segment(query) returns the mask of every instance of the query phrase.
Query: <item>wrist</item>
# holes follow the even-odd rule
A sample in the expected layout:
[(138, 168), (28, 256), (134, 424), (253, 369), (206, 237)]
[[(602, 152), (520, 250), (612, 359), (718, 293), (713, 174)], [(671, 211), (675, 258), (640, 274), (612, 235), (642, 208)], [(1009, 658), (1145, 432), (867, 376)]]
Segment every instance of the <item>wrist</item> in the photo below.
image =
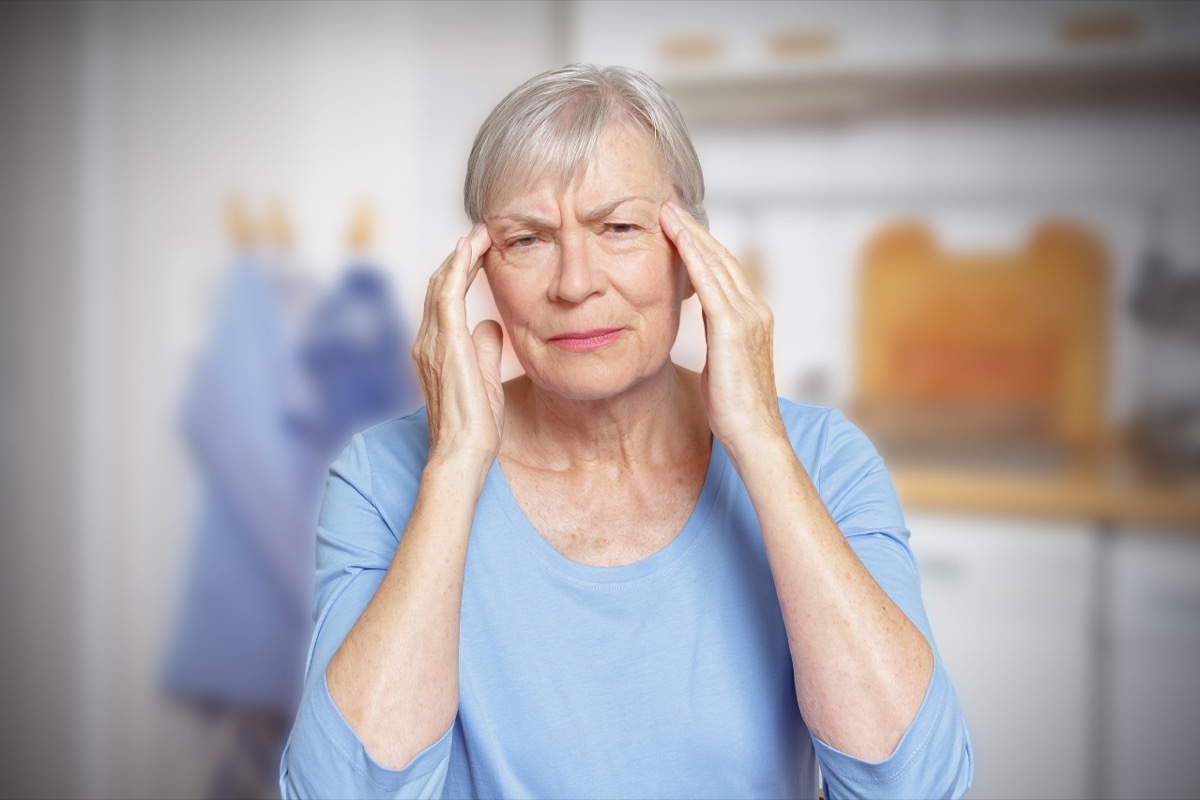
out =
[(777, 474), (798, 461), (785, 429), (780, 425), (779, 429), (766, 428), (753, 434), (746, 434), (722, 443), (735, 469), (746, 483), (760, 474), (766, 475)]
[(791, 456), (794, 452), (785, 427), (780, 417), (775, 413), (753, 423), (748, 420), (741, 420), (737, 428), (726, 432), (714, 432), (736, 466), (743, 462), (748, 465), (767, 457)]
[(486, 447), (456, 446), (450, 443), (442, 442), (430, 450), (424, 473), (423, 480), (439, 482), (444, 479), (452, 486), (472, 485), (476, 497), (481, 493), (489, 471), (496, 456), (495, 451)]

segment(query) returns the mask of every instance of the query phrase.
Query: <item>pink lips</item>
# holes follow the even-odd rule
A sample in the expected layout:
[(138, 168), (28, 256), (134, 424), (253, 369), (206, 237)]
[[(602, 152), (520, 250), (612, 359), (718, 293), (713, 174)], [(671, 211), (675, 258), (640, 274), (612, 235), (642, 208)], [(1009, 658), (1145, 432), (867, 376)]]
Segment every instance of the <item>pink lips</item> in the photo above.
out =
[(565, 333), (552, 337), (549, 341), (559, 348), (575, 352), (584, 352), (598, 349), (610, 343), (616, 339), (624, 332), (622, 328), (614, 329), (597, 329)]

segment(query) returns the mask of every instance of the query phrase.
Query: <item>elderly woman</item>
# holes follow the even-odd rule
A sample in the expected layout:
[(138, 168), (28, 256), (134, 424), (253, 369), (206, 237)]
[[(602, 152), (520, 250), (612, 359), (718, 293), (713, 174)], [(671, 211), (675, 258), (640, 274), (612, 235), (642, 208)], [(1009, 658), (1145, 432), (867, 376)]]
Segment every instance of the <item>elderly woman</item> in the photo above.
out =
[[(633, 70), (575, 65), (534, 77), (500, 102), (478, 132), (467, 168), (464, 203), (474, 226), (431, 277), (414, 353), (428, 407), (359, 434), (332, 468), (319, 529), (317, 620), (303, 699), (280, 771), (284, 797), (816, 797), (823, 775), (826, 796), (913, 797), (958, 796), (971, 782), (971, 749), (955, 695), (932, 644), (901, 512), (884, 465), (866, 438), (836, 411), (778, 400), (774, 383), (771, 312), (752, 290), (740, 265), (706, 230), (701, 169), (676, 106), (651, 79)], [(671, 362), (683, 300), (695, 292), (704, 312), (708, 362), (699, 375)], [(485, 270), (501, 320), (467, 328), (464, 296), (479, 270)], [(525, 373), (506, 383), (498, 378), (504, 330)]]

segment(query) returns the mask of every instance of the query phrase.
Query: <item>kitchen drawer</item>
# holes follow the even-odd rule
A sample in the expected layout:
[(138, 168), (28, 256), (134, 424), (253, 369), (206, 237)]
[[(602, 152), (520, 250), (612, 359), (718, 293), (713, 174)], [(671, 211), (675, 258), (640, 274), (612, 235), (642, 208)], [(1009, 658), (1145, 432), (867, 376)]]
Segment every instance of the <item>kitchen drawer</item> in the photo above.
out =
[(1195, 757), (1200, 743), (1200, 538), (1194, 534), (1124, 529), (1111, 542), (1107, 599), (1110, 623), (1107, 633), (1103, 685), (1107, 721), (1103, 765), (1106, 797), (1200, 798), (1200, 761)]
[(1093, 764), (1095, 673), (1093, 669), (1093, 623), (1097, 535), (1088, 524), (1028, 518), (1008, 518), (924, 512), (908, 516), (912, 547), (921, 569), (923, 596), (939, 652), (958, 693), (976, 753), (975, 776), (970, 798), (1078, 798), (1090, 795)]

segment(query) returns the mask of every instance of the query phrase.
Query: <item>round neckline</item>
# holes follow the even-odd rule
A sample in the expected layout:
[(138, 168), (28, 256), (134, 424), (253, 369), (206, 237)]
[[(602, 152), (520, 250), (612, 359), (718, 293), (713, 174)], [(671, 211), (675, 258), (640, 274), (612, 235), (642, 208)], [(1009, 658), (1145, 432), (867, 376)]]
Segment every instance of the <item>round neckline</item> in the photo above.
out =
[(708, 466), (700, 494), (681, 531), (662, 549), (633, 563), (617, 566), (595, 566), (572, 560), (558, 551), (534, 528), (517, 501), (497, 459), (492, 463), (485, 487), (485, 495), (495, 502), (517, 544), (546, 569), (572, 582), (613, 588), (619, 585), (642, 581), (670, 569), (689, 552), (708, 528), (712, 510), (721, 489), (729, 463), (726, 453), (714, 436)]

